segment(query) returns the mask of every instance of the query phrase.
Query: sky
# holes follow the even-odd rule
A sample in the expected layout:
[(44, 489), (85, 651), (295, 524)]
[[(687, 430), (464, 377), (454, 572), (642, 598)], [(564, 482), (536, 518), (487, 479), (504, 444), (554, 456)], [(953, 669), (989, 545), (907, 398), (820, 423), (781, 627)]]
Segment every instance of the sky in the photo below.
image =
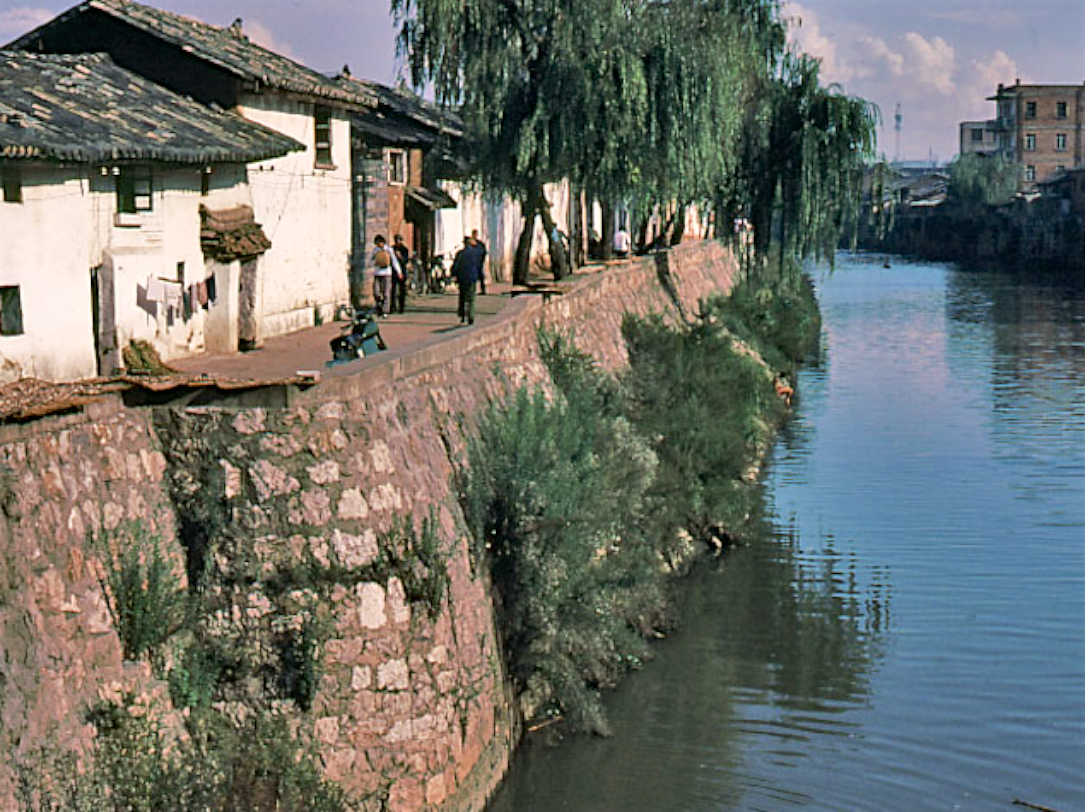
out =
[[(838, 83), (845, 92), (877, 103), (884, 119), (879, 132), (879, 151), (891, 160), (948, 162), (957, 151), (959, 121), (993, 118), (993, 103), (985, 100), (1003, 83), (1082, 84), (1085, 80), (1085, 0), (786, 0), (794, 41), (802, 50), (822, 60), (822, 81)], [(250, 39), (322, 72), (336, 72), (346, 64), (354, 75), (393, 85), (399, 79), (394, 30), (387, 0), (142, 0), (160, 8), (224, 26), (241, 16)], [(0, 43), (6, 43), (75, 4), (61, 0), (0, 0)], [(898, 103), (902, 114), (899, 144), (893, 121)]]

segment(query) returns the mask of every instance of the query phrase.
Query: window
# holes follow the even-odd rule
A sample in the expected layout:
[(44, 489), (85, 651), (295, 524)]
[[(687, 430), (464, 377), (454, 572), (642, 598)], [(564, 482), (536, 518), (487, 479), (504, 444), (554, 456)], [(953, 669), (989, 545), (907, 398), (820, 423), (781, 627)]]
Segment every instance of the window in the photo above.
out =
[(21, 178), (17, 169), (11, 168), (4, 168), (2, 176), (2, 198), (4, 202), (15, 203), (21, 203), (23, 200)]
[(21, 306), (21, 296), (19, 286), (2, 286), (0, 290), (0, 335), (19, 335), (23, 333), (23, 320)]
[(1065, 133), (1057, 133), (1055, 137), (1055, 147), (1056, 151), (1065, 151), (1067, 148), (1067, 137)]
[(153, 210), (153, 189), (152, 174), (149, 168), (127, 167), (113, 170), (116, 178), (117, 209), (118, 213), (130, 213), (147, 212)]
[(407, 155), (405, 151), (401, 150), (388, 150), (388, 177), (389, 183), (397, 185), (402, 185), (406, 184), (408, 179), (407, 172)]
[(1067, 113), (1068, 107), (1067, 102), (1061, 101), (1056, 103), (1056, 117), (1062, 119), (1067, 117)]
[(332, 125), (330, 108), (315, 106), (314, 111), (315, 145), (315, 162), (318, 167), (332, 167)]
[(200, 195), (204, 197), (208, 196), (210, 191), (210, 185), (212, 168), (209, 166), (200, 171)]
[(971, 132), (971, 140), (974, 142), (981, 142), (983, 139), (983, 130), (977, 129), (972, 129)]
[(1035, 118), (1037, 114), (1037, 102), (1033, 101), (1027, 101), (1026, 104), (1026, 118)]
[(1036, 147), (1036, 135), (1033, 133), (1027, 133), (1025, 136), (1025, 142), (1024, 147), (1025, 151), (1035, 151)]
[(1036, 167), (1032, 165), (1025, 166), (1025, 181), (1035, 181), (1036, 177)]

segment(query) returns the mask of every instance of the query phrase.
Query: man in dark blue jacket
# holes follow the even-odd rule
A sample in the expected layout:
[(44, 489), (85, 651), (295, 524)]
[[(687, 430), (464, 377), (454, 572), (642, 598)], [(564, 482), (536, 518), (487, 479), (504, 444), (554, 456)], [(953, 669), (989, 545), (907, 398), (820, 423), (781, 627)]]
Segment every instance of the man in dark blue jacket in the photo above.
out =
[(456, 278), (459, 289), (458, 312), (460, 323), (473, 324), (476, 292), (476, 287), (483, 278), (483, 265), (486, 253), (476, 238), (470, 236), (465, 239), (465, 246), (457, 254), (452, 265), (452, 274)]

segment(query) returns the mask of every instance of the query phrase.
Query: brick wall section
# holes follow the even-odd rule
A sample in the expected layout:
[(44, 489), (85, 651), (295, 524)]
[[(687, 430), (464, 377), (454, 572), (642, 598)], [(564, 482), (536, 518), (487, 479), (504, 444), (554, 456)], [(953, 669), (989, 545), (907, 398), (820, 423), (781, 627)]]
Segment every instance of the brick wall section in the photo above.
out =
[[(717, 243), (696, 243), (673, 250), (661, 264), (649, 257), (577, 277), (547, 303), (535, 295), (516, 300), (494, 321), (408, 353), (386, 352), (365, 361), (359, 375), (332, 379), (297, 395), (284, 410), (199, 408), (157, 412), (156, 438), (145, 415), (119, 411), (87, 416), (76, 442), (71, 430), (42, 423), (40, 439), (21, 440), (26, 428), (11, 429), (0, 454), (19, 475), (18, 503), (34, 504), (35, 519), (14, 521), (20, 539), (12, 547), (30, 562), (35, 539), (49, 539), (51, 564), (20, 576), (0, 596), (14, 593), (19, 583), (37, 583), (18, 617), (0, 601), (0, 640), (7, 644), (12, 625), (32, 622), (41, 641), (18, 658), (43, 664), (60, 641), (71, 650), (51, 689), (19, 685), (37, 704), (75, 709), (102, 680), (117, 680), (123, 667), (116, 638), (86, 560), (80, 529), (98, 509), (113, 517), (154, 516), (164, 501), (162, 479), (165, 466), (199, 463), (223, 475), (204, 477), (205, 498), (220, 501), (269, 569), (289, 560), (364, 565), (377, 556), (377, 545), (396, 517), (437, 515), (451, 584), (437, 617), (407, 602), (399, 579), (335, 587), (328, 597), (336, 623), (324, 648), (322, 682), (301, 729), (319, 745), (327, 773), (359, 797), (397, 812), (479, 810), (503, 773), (519, 730), (502, 673), (487, 582), (472, 570), (462, 515), (450, 485), (475, 415), (524, 384), (542, 384), (546, 375), (536, 349), (539, 324), (575, 331), (577, 344), (613, 370), (627, 359), (619, 329), (624, 313), (680, 315), (672, 295), (676, 293), (685, 312), (695, 312), (698, 298), (732, 286), (736, 265)], [(49, 595), (83, 594), (85, 614), (69, 618), (57, 604), (53, 620), (45, 617)], [(98, 610), (100, 639), (82, 628), (93, 606)], [(55, 496), (32, 497), (53, 480), (64, 484)], [(62, 453), (61, 444), (79, 443), (80, 457)], [(255, 607), (264, 596), (252, 594), (235, 598)], [(14, 544), (10, 521), (5, 547)], [(41, 582), (48, 571), (59, 585)], [(672, 281), (661, 285), (660, 267)]]
[[(80, 748), (90, 742), (94, 729), (83, 723), (83, 711), (94, 701), (119, 691), (160, 692), (146, 664), (126, 663), (100, 584), (103, 571), (88, 546), (88, 535), (138, 518), (170, 539), (174, 534), (170, 510), (161, 485), (167, 467), (146, 414), (126, 410), (116, 400), (108, 400), (89, 406), (84, 414), (42, 420), (27, 426), (0, 426), (0, 726), (0, 810), (14, 809), (8, 760), (50, 741)], [(175, 548), (179, 580), (185, 577), (179, 549)]]

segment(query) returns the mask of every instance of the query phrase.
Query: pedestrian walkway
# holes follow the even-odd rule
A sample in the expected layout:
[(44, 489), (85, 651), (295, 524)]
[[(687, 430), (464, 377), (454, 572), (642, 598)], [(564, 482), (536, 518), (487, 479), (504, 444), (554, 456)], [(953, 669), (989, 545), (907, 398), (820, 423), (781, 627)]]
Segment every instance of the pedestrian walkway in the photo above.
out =
[[(169, 361), (169, 365), (180, 372), (218, 378), (269, 381), (292, 379), (300, 372), (316, 372), (321, 377), (335, 377), (353, 374), (364, 368), (365, 360), (325, 366), (332, 358), (329, 342), (349, 328), (349, 323), (340, 321), (320, 325), (287, 335), (266, 339), (261, 348), (249, 352), (197, 356)], [(457, 315), (458, 294), (454, 287), (445, 293), (409, 296), (405, 314), (394, 314), (379, 320), (381, 334), (389, 349), (398, 354), (468, 330), (477, 329), (490, 321), (511, 301), (512, 285), (492, 282), (487, 284), (487, 294), (476, 297), (476, 321), (474, 326), (460, 325)], [(372, 357), (380, 359), (382, 352)]]

